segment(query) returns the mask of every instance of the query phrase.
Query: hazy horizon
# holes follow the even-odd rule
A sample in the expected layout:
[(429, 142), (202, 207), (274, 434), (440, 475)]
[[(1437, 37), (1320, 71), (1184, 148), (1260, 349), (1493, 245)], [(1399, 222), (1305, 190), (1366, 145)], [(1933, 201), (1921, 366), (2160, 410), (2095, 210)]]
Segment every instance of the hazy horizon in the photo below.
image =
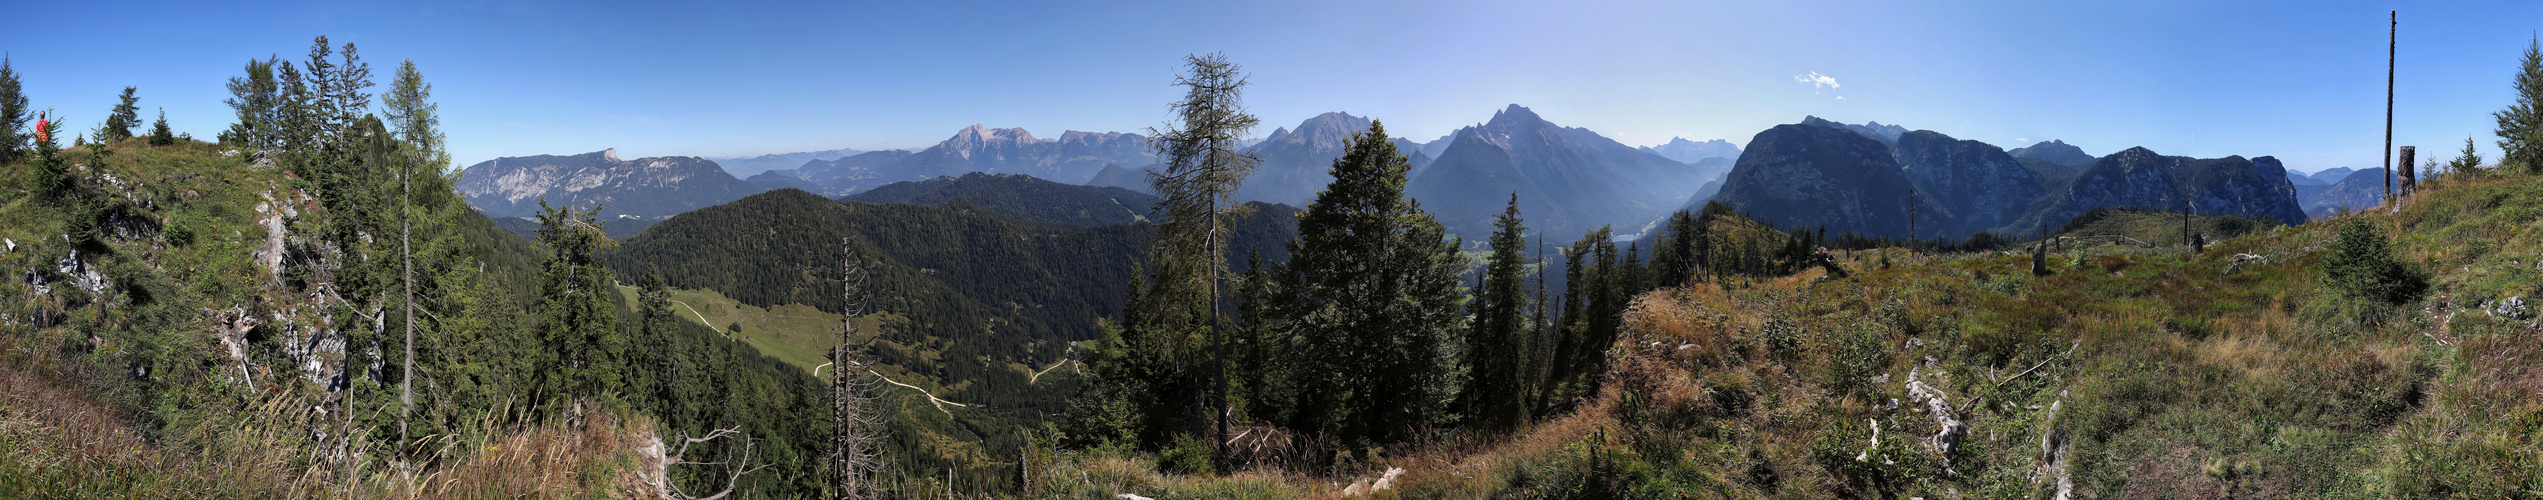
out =
[[(1880, 3), (1651, 3), (1421, 2), (1377, 6), (1336, 2), (1273, 5), (771, 4), (736, 7), (674, 3), (529, 5), (484, 3), (347, 6), (313, 2), (253, 6), (50, 2), (23, 6), (0, 38), (36, 107), (69, 116), (73, 131), (94, 127), (123, 86), (137, 86), (146, 119), (164, 107), (174, 128), (207, 141), (232, 120), (221, 84), (251, 58), (303, 59), (313, 35), (356, 44), (382, 81), (401, 59), (413, 59), (434, 88), (457, 165), (499, 157), (618, 149), (622, 156), (739, 157), (848, 148), (874, 150), (926, 147), (967, 126), (1022, 127), (1046, 139), (1066, 130), (1137, 132), (1165, 120), (1173, 75), (1185, 54), (1223, 52), (1253, 77), (1245, 101), (1262, 122), (1254, 137), (1329, 110), (1379, 118), (1394, 135), (1424, 142), (1486, 119), (1507, 104), (1526, 105), (1557, 124), (1588, 129), (1630, 145), (1723, 139), (1742, 146), (1760, 130), (1813, 115), (1847, 123), (1878, 121), (2016, 148), (2055, 138), (2099, 155), (2137, 146), (2184, 157), (2277, 156), (2295, 171), (2376, 167), (2382, 158), (2387, 5), (2346, 2), (2294, 4), (2177, 2), (2083, 5), (1978, 2), (1939, 6)], [(2493, 158), (2490, 113), (2507, 105), (2516, 57), (2534, 33), (2516, 19), (2543, 18), (2543, 4), (2422, 5), (2402, 12), (2394, 142), (2450, 157), (2468, 134)]]

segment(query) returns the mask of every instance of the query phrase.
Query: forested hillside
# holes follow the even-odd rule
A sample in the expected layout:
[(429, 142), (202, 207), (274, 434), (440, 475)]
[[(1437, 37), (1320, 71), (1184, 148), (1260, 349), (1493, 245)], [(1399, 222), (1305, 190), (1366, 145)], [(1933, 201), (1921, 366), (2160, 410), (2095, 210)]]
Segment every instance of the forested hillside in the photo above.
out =
[[(375, 106), (369, 69), (350, 43), (334, 47), (321, 37), (306, 60), (254, 59), (231, 84), (239, 119), (216, 145), (180, 138), (113, 137), (66, 149), (59, 120), (0, 149), (0, 199), (0, 267), (21, 278), (0, 283), (0, 375), (0, 448), (0, 496), (156, 496), (184, 490), (236, 497), (612, 495), (707, 494), (730, 489), (771, 496), (816, 495), (824, 435), (823, 392), (806, 373), (703, 328), (667, 321), (660, 307), (632, 307), (604, 287), (614, 276), (588, 258), (606, 244), (587, 213), (551, 212), (542, 218), (542, 244), (523, 242), (465, 206), (453, 188), (428, 87), (414, 62), (398, 65)], [(643, 460), (646, 448), (688, 462), (725, 463), (712, 467)], [(17, 96), (0, 96), (0, 115), (25, 111)], [(14, 93), (16, 74), (0, 68), (0, 89)]]

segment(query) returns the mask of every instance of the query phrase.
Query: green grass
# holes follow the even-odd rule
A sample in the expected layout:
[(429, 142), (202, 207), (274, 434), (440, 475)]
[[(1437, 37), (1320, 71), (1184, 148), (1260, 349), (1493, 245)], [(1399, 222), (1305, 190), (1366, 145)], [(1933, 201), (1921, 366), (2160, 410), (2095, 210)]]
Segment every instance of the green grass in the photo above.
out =
[[(739, 338), (764, 353), (809, 371), (825, 363), (827, 351), (837, 344), (837, 332), (840, 325), (840, 315), (821, 311), (808, 305), (792, 304), (763, 308), (740, 303), (712, 290), (671, 289), (669, 298), (676, 302), (670, 306), (679, 318), (730, 334), (729, 326), (739, 323)], [(857, 319), (859, 331), (869, 334), (878, 331), (887, 316), (877, 314)], [(638, 288), (621, 284), (618, 288), (632, 310)]]
[[(1851, 279), (1828, 279), (1815, 270), (1781, 279), (1664, 289), (1640, 296), (1616, 345), (1606, 390), (1582, 409), (1510, 436), (1465, 436), (1396, 453), (1358, 469), (1246, 475), (1287, 479), (1291, 496), (1327, 496), (1372, 469), (1393, 466), (1410, 469), (1397, 495), (1408, 498), (1910, 497), (2039, 498), (2054, 494), (2062, 477), (2078, 498), (2534, 498), (2543, 495), (2543, 340), (2535, 321), (2496, 317), (2484, 310), (2509, 296), (2543, 296), (2543, 176), (2439, 178), (2395, 215), (2385, 210), (2294, 227), (2259, 225), (2200, 254), (2110, 246), (2052, 258), (2050, 276), (2032, 276), (2028, 255), (2005, 252), (1926, 256), (1854, 251)], [(2400, 306), (2351, 297), (2325, 286), (2319, 268), (2349, 217), (2366, 219), (2432, 287)], [(1943, 393), (1970, 431), (1948, 456), (1928, 443), (1939, 427), (1906, 390), (1910, 375)], [(2177, 236), (2179, 219), (2136, 213), (2086, 224), (2082, 232)], [(1097, 470), (1139, 460), (1114, 453), (1073, 459)], [(1198, 478), (1172, 477), (1160, 492), (1199, 491)], [(2047, 440), (2060, 441), (2058, 470), (2043, 460)], [(2263, 257), (2224, 272), (2238, 253)]]

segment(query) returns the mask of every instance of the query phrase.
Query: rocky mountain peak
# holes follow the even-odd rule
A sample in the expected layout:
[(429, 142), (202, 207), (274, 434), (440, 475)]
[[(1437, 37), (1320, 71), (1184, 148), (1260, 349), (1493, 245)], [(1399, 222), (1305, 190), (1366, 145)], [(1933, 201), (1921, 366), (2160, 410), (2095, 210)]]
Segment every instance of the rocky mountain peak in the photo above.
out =
[(1541, 117), (1528, 108), (1515, 104), (1510, 104), (1504, 109), (1495, 113), (1494, 117), (1485, 124), (1486, 128), (1504, 129), (1520, 127), (1534, 126), (1545, 122)]

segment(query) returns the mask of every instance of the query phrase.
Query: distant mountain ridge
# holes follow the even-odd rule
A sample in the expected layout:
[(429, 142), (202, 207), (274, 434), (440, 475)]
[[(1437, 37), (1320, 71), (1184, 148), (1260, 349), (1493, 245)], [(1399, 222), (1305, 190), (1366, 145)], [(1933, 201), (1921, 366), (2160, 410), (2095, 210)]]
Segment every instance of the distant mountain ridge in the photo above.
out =
[(860, 154), (866, 151), (849, 148), (842, 148), (833, 150), (767, 154), (745, 157), (706, 157), (711, 161), (715, 161), (734, 177), (747, 178), (766, 171), (796, 168), (811, 160), (831, 160)]
[(1548, 121), (1527, 108), (1513, 104), (1496, 113), (1486, 124), (1458, 129), (1450, 146), (1407, 185), (1407, 193), (1453, 232), (1477, 238), (1490, 231), (1491, 220), (1501, 212), (1514, 192), (1529, 227), (1559, 237), (1583, 233), (1601, 226), (1615, 226), (1618, 234), (1631, 234), (1678, 207), (1688, 196), (1718, 172), (1701, 169), (1614, 141), (1586, 129), (1561, 127)]
[[(1253, 173), (1239, 186), (1237, 196), (1241, 199), (1302, 206), (1333, 180), (1329, 172), (1333, 160), (1345, 152), (1351, 137), (1370, 131), (1374, 119), (1350, 115), (1345, 112), (1327, 112), (1305, 120), (1294, 129), (1283, 127), (1276, 130), (1262, 141), (1245, 150), (1256, 156), (1258, 162)], [(1388, 138), (1412, 163), (1415, 171), (1432, 163), (1432, 157), (1419, 151), (1420, 145), (1404, 138)]]
[(893, 182), (925, 180), (974, 172), (1024, 174), (1065, 183), (1083, 184), (1109, 164), (1145, 166), (1155, 161), (1147, 137), (1131, 133), (1066, 131), (1056, 140), (1041, 139), (1020, 128), (990, 128), (976, 124), (958, 131), (945, 141), (916, 152), (888, 151), (867, 153), (831, 160), (813, 160), (796, 169), (795, 176), (819, 186), (825, 194), (846, 194)]
[(649, 157), (626, 162), (617, 158), (614, 148), (590, 153), (568, 156), (546, 155), (498, 158), (467, 167), (456, 187), (471, 205), (493, 217), (536, 215), (542, 198), (550, 205), (588, 209), (599, 205), (602, 216), (662, 217), (727, 202), (767, 190), (761, 186), (735, 178), (714, 162), (695, 157)]
[(1694, 142), (1681, 137), (1673, 137), (1670, 142), (1657, 146), (1647, 146), (1638, 148), (1644, 151), (1651, 152), (1678, 162), (1692, 164), (1708, 158), (1717, 158), (1736, 159), (1741, 152), (1741, 148), (1722, 139), (1715, 139), (1703, 142)]
[(925, 205), (940, 205), (956, 200), (1024, 221), (1073, 226), (1091, 226), (1146, 222), (1157, 199), (1153, 196), (1123, 188), (1063, 184), (1020, 174), (990, 174), (974, 172), (960, 176), (889, 184), (840, 198), (844, 201), (871, 203), (907, 203)]

